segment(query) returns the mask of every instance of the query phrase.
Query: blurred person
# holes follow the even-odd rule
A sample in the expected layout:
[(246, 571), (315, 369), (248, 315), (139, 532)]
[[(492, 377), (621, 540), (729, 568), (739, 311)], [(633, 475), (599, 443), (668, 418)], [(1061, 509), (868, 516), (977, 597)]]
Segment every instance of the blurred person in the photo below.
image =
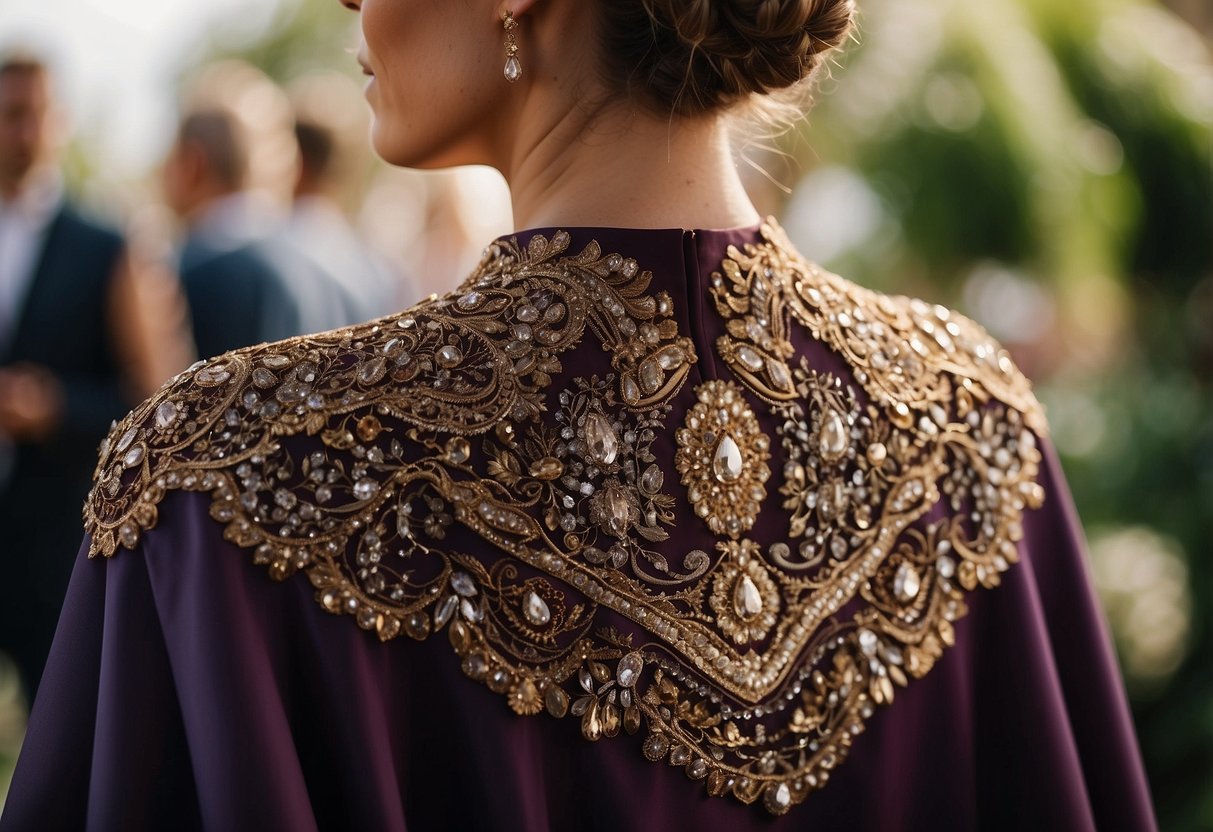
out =
[(396, 271), (405, 277), (396, 301), (399, 309), (412, 304), (428, 294), (443, 293), (458, 285), (483, 255), (483, 241), (505, 233), (513, 226), (508, 191), (498, 171), (482, 167), (464, 167), (441, 171), (421, 171), (381, 165), (367, 187), (358, 214), (358, 227), (389, 260)]
[(242, 346), (283, 338), (304, 332), (300, 304), (281, 254), (268, 241), (281, 222), (274, 206), (263, 193), (246, 188), (249, 180), (248, 137), (235, 115), (219, 109), (185, 113), (162, 169), (163, 191), (167, 204), (186, 228), (177, 266), (191, 317), (191, 327), (198, 355), (205, 358)]
[(328, 329), (363, 319), (360, 302), (337, 280), (298, 250), (286, 230), (286, 212), (297, 155), (285, 96), (269, 79), (250, 66), (231, 61), (204, 68), (183, 93), (185, 107), (174, 143), (163, 165), (163, 188), (166, 201), (185, 227), (179, 271), (189, 306), (197, 353), (208, 358), (233, 348)]
[(335, 285), (340, 286), (357, 321), (382, 316), (398, 308), (395, 300), (398, 294), (411, 294), (413, 290), (401, 285), (404, 281), (351, 225), (342, 208), (362, 166), (358, 164), (368, 127), (364, 108), (358, 105), (355, 83), (342, 75), (330, 74), (299, 78), (289, 89), (295, 112), (294, 133), (298, 147), (299, 165), (290, 216), (284, 231), (287, 242)]
[(48, 675), (53, 692), (35, 707), (0, 832), (37, 828), (843, 830), (1153, 829), (1155, 824), (1123, 689), (1082, 556), (1083, 542), (1040, 404), (1007, 352), (974, 322), (938, 305), (864, 289), (803, 259), (774, 220), (761, 221), (739, 179), (730, 141), (743, 115), (792, 101), (852, 31), (851, 0), (472, 0), (454, 4), (343, 0), (360, 15), (374, 149), (389, 163), (420, 168), (491, 164), (509, 181), (516, 232), (494, 241), (461, 287), (377, 322), (233, 352), (198, 366), (136, 409), (112, 431), (86, 512), (88, 558), (80, 558)]
[(180, 332), (184, 313), (171, 283), (148, 274), (117, 232), (85, 215), (67, 195), (56, 160), (63, 132), (49, 68), (40, 58), (15, 51), (0, 55), (0, 529), (0, 566), (7, 597), (0, 607), (0, 649), (13, 656), (30, 698), (37, 689), (78, 543), (73, 531), (93, 466), (91, 457), (112, 421), (190, 360)]

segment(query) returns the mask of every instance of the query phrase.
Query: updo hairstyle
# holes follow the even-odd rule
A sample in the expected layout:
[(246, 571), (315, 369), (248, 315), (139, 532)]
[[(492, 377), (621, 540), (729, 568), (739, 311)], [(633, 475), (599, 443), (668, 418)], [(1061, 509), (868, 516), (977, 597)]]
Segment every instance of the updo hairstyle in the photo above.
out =
[(846, 41), (854, 18), (854, 0), (599, 0), (603, 26), (603, 51), (608, 80), (616, 87), (660, 112), (694, 116), (725, 109), (754, 97), (793, 89), (813, 74), (825, 55)]

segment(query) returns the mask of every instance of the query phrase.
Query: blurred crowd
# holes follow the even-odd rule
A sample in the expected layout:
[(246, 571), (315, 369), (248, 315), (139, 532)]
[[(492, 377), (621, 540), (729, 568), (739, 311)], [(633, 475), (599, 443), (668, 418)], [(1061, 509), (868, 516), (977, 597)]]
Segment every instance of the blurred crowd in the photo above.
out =
[[(245, 62), (225, 61), (208, 65), (183, 85), (175, 133), (144, 204), (135, 206), (121, 224), (95, 216), (79, 204), (66, 180), (60, 156), (67, 138), (52, 66), (33, 51), (9, 49), (0, 54), (0, 527), (5, 530), (0, 556), (6, 599), (0, 606), (0, 694), (33, 701), (80, 541), (80, 509), (89, 488), (97, 447), (111, 423), (192, 362), (248, 345), (335, 328), (389, 314), (431, 291), (442, 291), (467, 264), (465, 240), (447, 240), (448, 263), (379, 251), (373, 238), (391, 229), (357, 228), (353, 219), (373, 213), (376, 200), (400, 198), (390, 178), (367, 188), (366, 111), (356, 84), (342, 75), (318, 74), (301, 77), (284, 90)], [(455, 233), (462, 227), (440, 200), (426, 199), (412, 217), (419, 230), (429, 224), (427, 214)]]

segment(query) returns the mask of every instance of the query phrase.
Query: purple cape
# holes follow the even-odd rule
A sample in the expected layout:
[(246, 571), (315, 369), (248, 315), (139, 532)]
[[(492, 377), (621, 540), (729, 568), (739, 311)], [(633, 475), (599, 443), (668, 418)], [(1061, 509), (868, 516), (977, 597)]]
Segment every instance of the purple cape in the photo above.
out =
[[(911, 679), (889, 707), (878, 708), (826, 785), (779, 818), (729, 799), (711, 798), (679, 768), (642, 758), (642, 734), (586, 742), (571, 721), (514, 714), (499, 695), (466, 677), (446, 638), (380, 640), (317, 605), (315, 589), (302, 575), (276, 583), (223, 533), (205, 493), (169, 492), (135, 551), (90, 561), (88, 539), (77, 564), (0, 827), (0, 831), (45, 830), (573, 829), (1150, 830), (1155, 824), (1122, 685), (1084, 562), (1080, 529), (1053, 449), (1044, 439), (1038, 481), (1048, 496), (1042, 508), (1025, 512), (1018, 558), (997, 587), (967, 594), (968, 614), (955, 623), (955, 643), (922, 679)], [(603, 231), (591, 232), (606, 249), (634, 256), (675, 299), (699, 354), (703, 378), (728, 374), (711, 353), (721, 327), (703, 298), (706, 275), (718, 265), (728, 244), (749, 241), (755, 232)], [(689, 509), (679, 509), (676, 535), (703, 535)], [(786, 525), (760, 517), (755, 532), (774, 539)], [(668, 483), (678, 482), (668, 454), (658, 450)], [(838, 364), (821, 349), (817, 365)]]

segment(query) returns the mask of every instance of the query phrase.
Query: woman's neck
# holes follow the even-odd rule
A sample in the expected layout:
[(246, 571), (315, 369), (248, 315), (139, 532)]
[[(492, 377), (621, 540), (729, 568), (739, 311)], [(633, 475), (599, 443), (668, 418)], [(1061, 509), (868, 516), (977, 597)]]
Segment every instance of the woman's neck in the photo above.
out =
[(742, 185), (730, 148), (726, 119), (719, 117), (695, 119), (660, 119), (618, 103), (594, 110), (576, 101), (556, 113), (536, 114), (515, 133), (518, 139), (502, 167), (511, 188), (515, 228), (563, 225), (650, 228), (731, 228), (755, 224), (759, 218)]

